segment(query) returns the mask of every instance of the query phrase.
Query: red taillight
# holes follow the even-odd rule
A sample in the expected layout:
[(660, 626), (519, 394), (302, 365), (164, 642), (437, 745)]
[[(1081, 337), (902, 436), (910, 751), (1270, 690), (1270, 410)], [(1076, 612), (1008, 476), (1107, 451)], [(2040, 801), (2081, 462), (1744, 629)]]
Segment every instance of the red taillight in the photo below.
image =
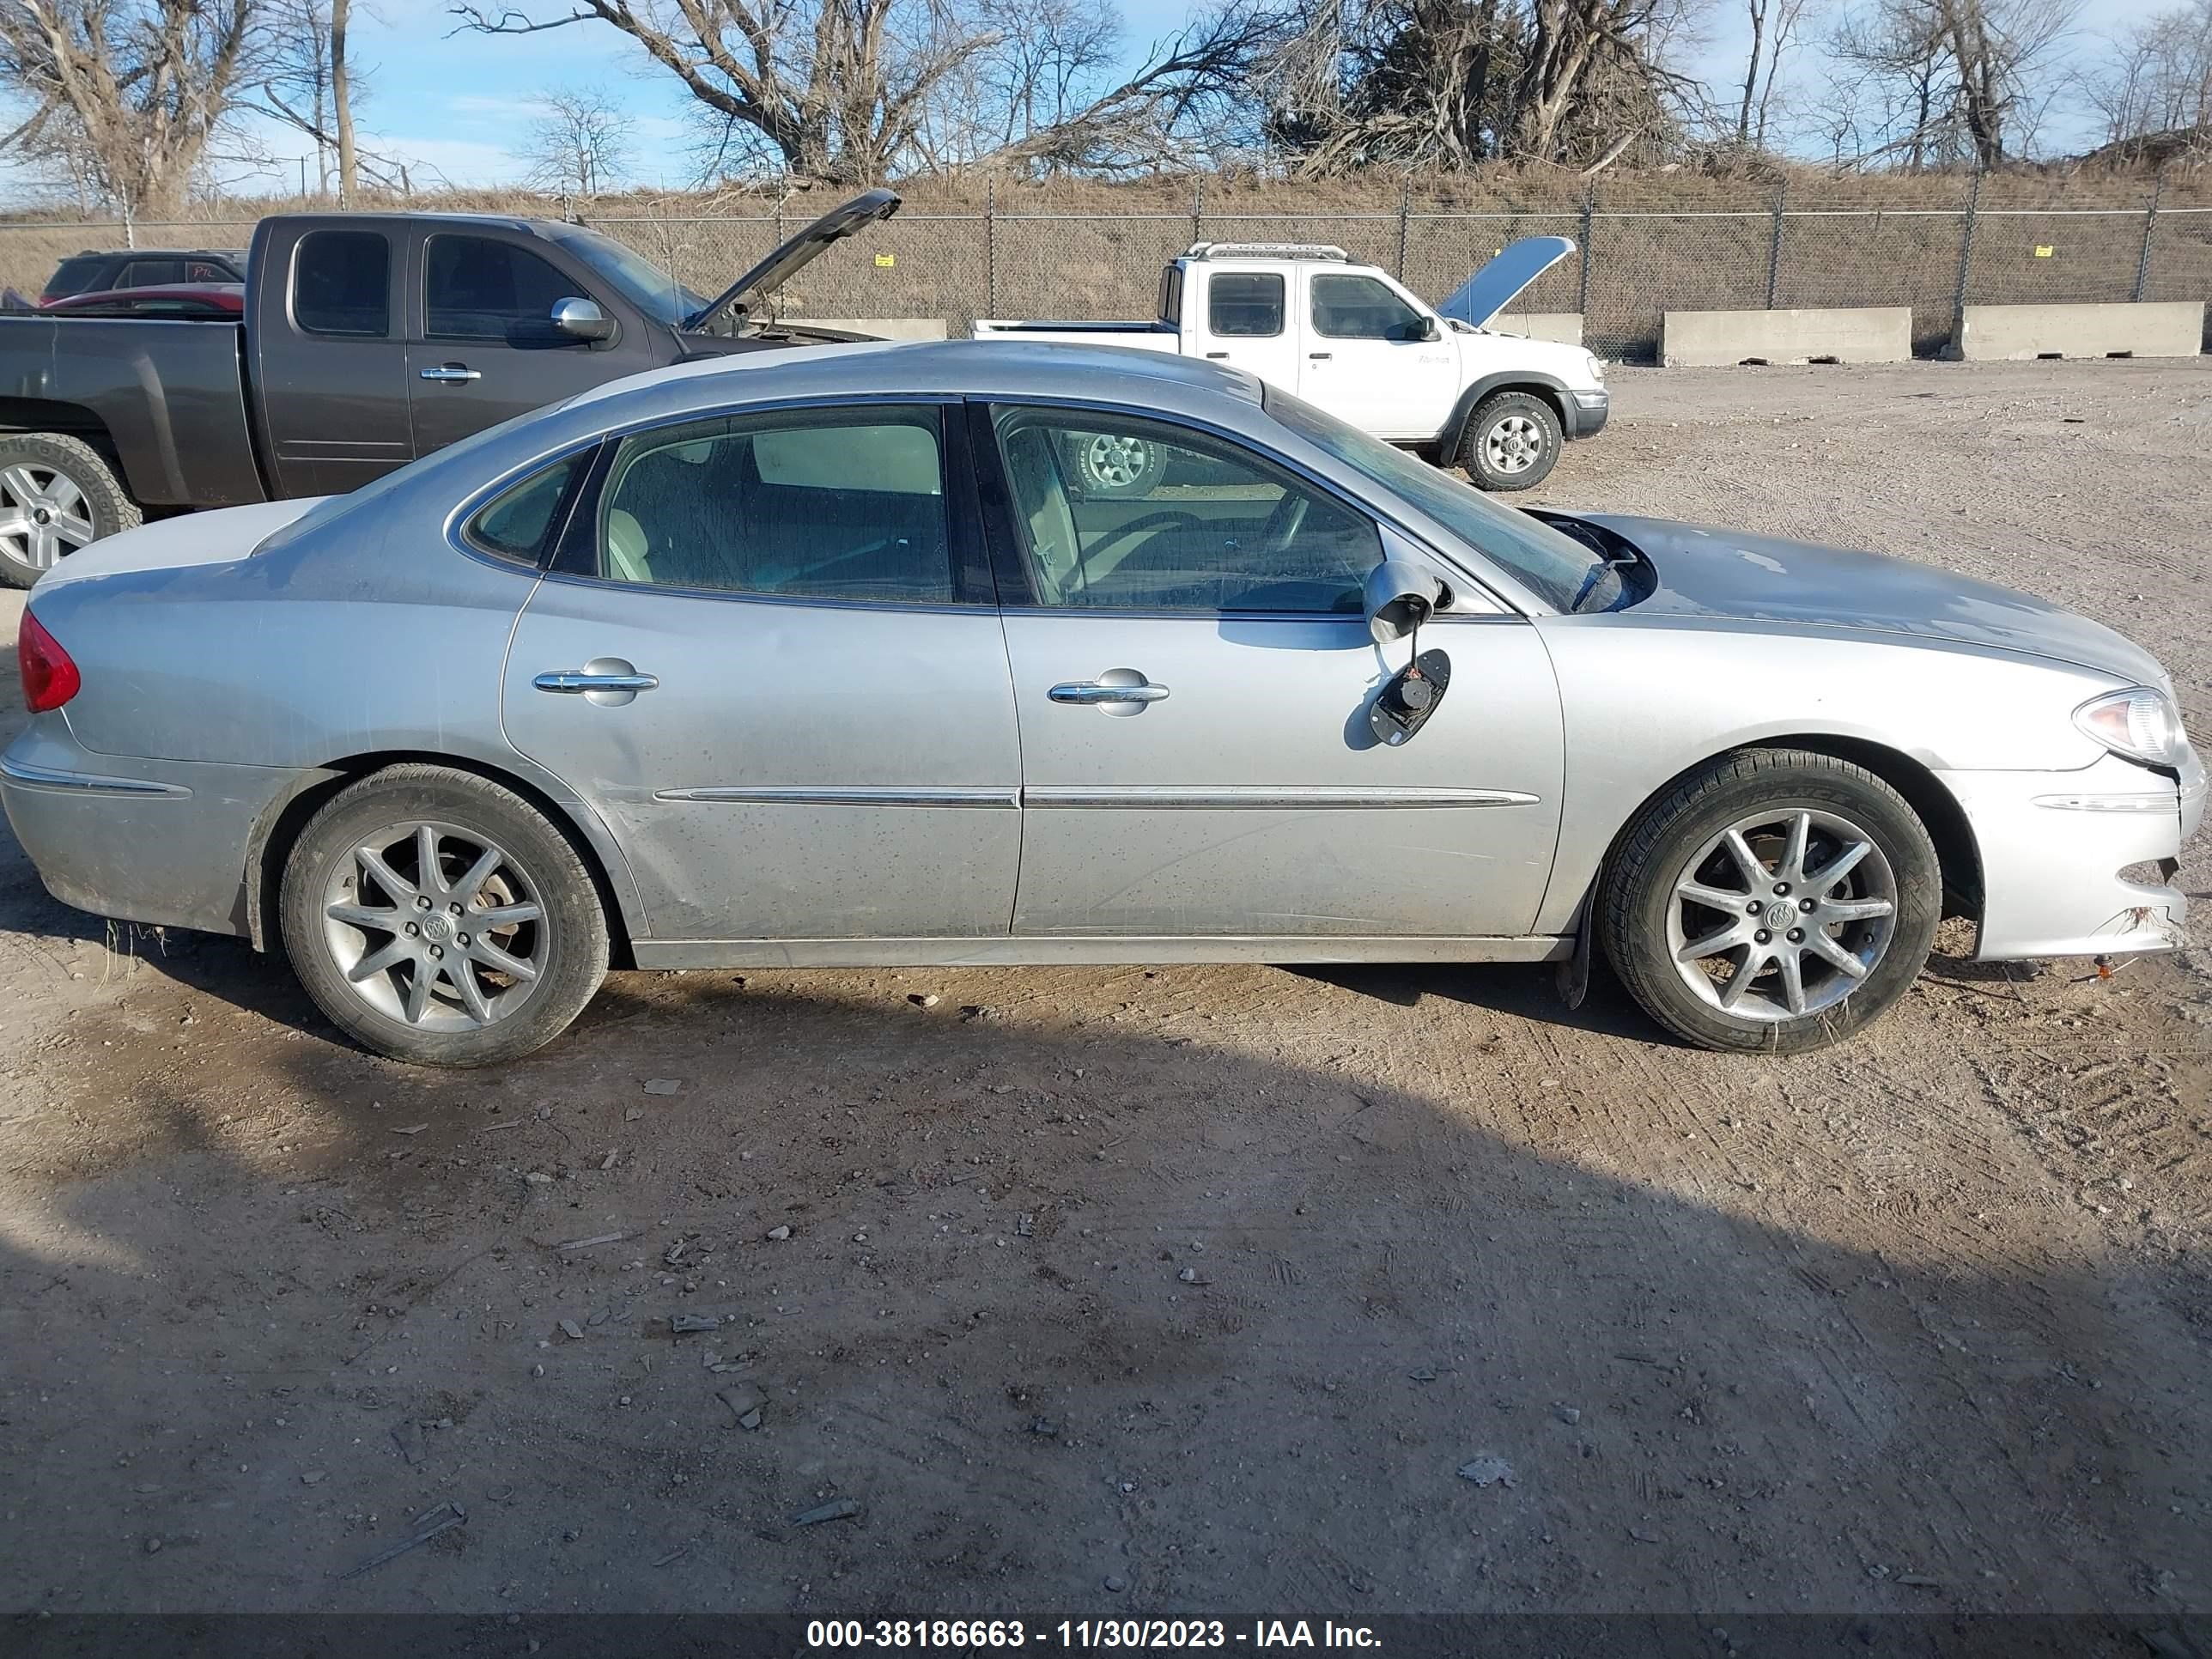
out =
[(21, 618), (18, 641), (18, 659), (26, 706), (30, 713), (38, 714), (61, 708), (82, 689), (82, 674), (64, 648), (27, 609)]

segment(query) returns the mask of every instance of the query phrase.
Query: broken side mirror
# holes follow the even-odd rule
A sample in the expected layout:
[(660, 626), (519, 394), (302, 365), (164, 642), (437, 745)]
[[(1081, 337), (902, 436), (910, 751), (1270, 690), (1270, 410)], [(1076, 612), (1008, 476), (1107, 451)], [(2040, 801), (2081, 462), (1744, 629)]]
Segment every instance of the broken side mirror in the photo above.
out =
[(1364, 586), (1364, 599), (1371, 637), (1379, 644), (1409, 637), (1414, 647), (1408, 663), (1386, 683), (1368, 708), (1369, 726), (1377, 740), (1389, 746), (1401, 745), (1419, 732), (1440, 703), (1449, 683), (1451, 665), (1443, 650), (1419, 651), (1418, 630), (1437, 610), (1450, 604), (1450, 592), (1442, 580), (1417, 560), (1389, 557), (1370, 573)]

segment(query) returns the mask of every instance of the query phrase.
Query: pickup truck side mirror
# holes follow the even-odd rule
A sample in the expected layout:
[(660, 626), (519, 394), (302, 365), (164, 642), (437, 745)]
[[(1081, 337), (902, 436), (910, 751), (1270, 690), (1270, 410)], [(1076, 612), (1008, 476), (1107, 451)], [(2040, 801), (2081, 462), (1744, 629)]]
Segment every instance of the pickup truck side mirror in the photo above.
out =
[(551, 307), (549, 319), (556, 332), (570, 339), (587, 343), (603, 342), (613, 337), (616, 325), (594, 301), (572, 296), (556, 301)]
[(1443, 331), (1435, 319), (1425, 317), (1421, 323), (1421, 331), (1418, 337), (1422, 343), (1432, 343), (1441, 338)]

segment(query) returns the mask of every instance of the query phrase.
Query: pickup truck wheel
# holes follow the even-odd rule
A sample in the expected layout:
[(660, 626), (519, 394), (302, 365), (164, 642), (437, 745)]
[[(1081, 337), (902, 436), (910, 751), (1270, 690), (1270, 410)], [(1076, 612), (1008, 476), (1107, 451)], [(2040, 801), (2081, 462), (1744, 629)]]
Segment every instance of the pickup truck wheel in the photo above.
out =
[(60, 434), (0, 434), (0, 584), (26, 589), (67, 556), (90, 542), (140, 524), (141, 514), (104, 458), (83, 441)]
[(1456, 459), (1475, 483), (1487, 490), (1504, 492), (1524, 490), (1541, 483), (1553, 468), (1564, 441), (1559, 416), (1546, 398), (1528, 392), (1504, 391), (1492, 394), (1477, 407), (1465, 430)]
[(1069, 439), (1073, 483), (1084, 495), (1096, 496), (1127, 496), (1146, 494), (1157, 484), (1165, 465), (1165, 456), (1158, 444), (1129, 433), (1077, 433)]

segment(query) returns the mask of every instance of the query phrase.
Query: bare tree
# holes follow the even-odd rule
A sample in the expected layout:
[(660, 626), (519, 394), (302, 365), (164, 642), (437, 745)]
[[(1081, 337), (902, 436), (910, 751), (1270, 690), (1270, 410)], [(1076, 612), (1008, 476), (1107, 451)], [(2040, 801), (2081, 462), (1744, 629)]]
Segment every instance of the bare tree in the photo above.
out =
[(1601, 167), (1639, 144), (1662, 149), (1678, 137), (1702, 93), (1668, 64), (1670, 44), (1690, 9), (1681, 0), (1314, 0), (1296, 37), (1278, 57), (1269, 86), (1271, 138), (1310, 174), (1375, 163), (1462, 167), (1495, 157)]
[(264, 0), (7, 0), (0, 5), (0, 90), (14, 94), (29, 112), (0, 143), (35, 161), (51, 161), (64, 150), (84, 168), (100, 194), (140, 216), (159, 218), (180, 211), (212, 138), (264, 67), (272, 40)]
[(2161, 13), (2136, 25), (2115, 42), (2110, 57), (2085, 77), (2087, 97), (2103, 122), (2107, 146), (2125, 155), (2178, 150), (2191, 143), (2212, 143), (2212, 0), (2196, 0), (2194, 4)]
[(1852, 160), (1887, 161), (1911, 170), (1966, 161), (1991, 167), (2026, 149), (2055, 86), (2058, 51), (2071, 33), (2079, 0), (1869, 0), (1840, 19), (1826, 43), (1837, 67), (1832, 95), (1852, 110), (1851, 126), (1870, 132), (1875, 143)]
[(1793, 44), (1808, 0), (1745, 0), (1750, 39), (1735, 133), (1736, 143), (1745, 148), (1764, 149), (1766, 143), (1781, 63)]
[(602, 89), (572, 88), (544, 92), (538, 100), (543, 112), (532, 122), (523, 153), (530, 165), (529, 181), (541, 189), (556, 191), (572, 190), (587, 198), (606, 188), (627, 164), (632, 154), (628, 113)]
[(636, 41), (701, 104), (717, 130), (717, 154), (726, 161), (765, 161), (781, 171), (842, 183), (872, 182), (884, 177), (912, 150), (929, 98), (951, 72), (989, 43), (986, 33), (948, 0), (582, 0), (579, 8), (548, 19), (465, 3), (452, 9), (464, 27), (489, 33), (530, 33), (593, 21), (610, 25)]

